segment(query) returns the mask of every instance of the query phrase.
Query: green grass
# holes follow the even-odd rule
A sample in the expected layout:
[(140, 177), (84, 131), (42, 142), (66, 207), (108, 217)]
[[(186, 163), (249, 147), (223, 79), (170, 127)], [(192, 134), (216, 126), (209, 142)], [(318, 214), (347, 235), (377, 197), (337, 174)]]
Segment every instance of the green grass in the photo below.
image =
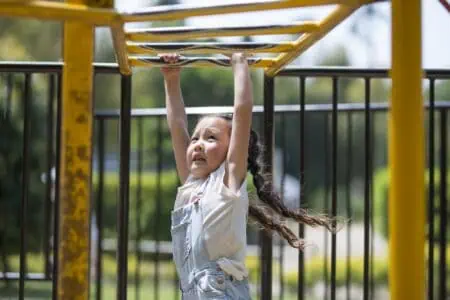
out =
[[(51, 299), (52, 291), (52, 282), (41, 282), (33, 281), (31, 282), (26, 282), (25, 287), (25, 299), (35, 300), (39, 299), (46, 300)], [(4, 282), (0, 282), (0, 299), (4, 300), (9, 299), (17, 299), (19, 290), (18, 286), (18, 282), (12, 282), (6, 287)], [(152, 282), (148, 281), (142, 281), (139, 291), (139, 299), (151, 300), (155, 300), (155, 291)], [(102, 285), (102, 299), (116, 299), (116, 283), (112, 281), (105, 281)], [(175, 287), (170, 285), (161, 283), (158, 290), (159, 292), (159, 299), (177, 299)], [(132, 283), (128, 283), (128, 300), (137, 300), (136, 293), (136, 286)], [(91, 288), (90, 299), (96, 299), (96, 290), (95, 283), (91, 282)]]
[[(175, 286), (167, 283), (161, 283), (159, 289), (159, 295), (158, 299), (155, 299), (155, 291), (151, 280), (141, 281), (141, 285), (139, 291), (139, 300), (179, 300), (180, 294), (178, 291), (178, 299), (177, 296)], [(52, 291), (52, 286), (51, 282), (34, 282), (26, 282), (25, 287), (25, 299), (34, 300), (46, 300), (51, 299)], [(4, 282), (0, 282), (0, 300), (18, 299), (18, 282), (11, 282), (8, 287), (5, 287)], [(116, 283), (112, 281), (105, 281), (102, 286), (102, 299), (107, 300), (111, 300), (116, 299)], [(128, 283), (128, 300), (137, 300), (135, 287), (134, 283)], [(91, 282), (91, 288), (90, 299), (96, 299), (96, 290), (95, 283)], [(285, 300), (293, 300), (297, 299), (296, 295), (288, 293), (286, 293), (284, 299)], [(258, 299), (254, 293), (251, 299)], [(272, 298), (277, 300), (277, 297)]]

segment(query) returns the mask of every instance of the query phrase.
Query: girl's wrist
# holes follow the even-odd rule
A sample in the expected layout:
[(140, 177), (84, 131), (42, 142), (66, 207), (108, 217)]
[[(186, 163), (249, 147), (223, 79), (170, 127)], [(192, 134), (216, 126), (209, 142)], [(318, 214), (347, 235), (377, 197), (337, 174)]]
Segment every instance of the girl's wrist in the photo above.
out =
[(233, 66), (240, 65), (246, 65), (248, 64), (247, 59), (245, 56), (241, 55), (233, 55), (232, 60), (231, 58), (231, 63)]
[(168, 84), (179, 83), (180, 81), (180, 73), (175, 73), (177, 74), (172, 74), (164, 76), (164, 80), (166, 84)]

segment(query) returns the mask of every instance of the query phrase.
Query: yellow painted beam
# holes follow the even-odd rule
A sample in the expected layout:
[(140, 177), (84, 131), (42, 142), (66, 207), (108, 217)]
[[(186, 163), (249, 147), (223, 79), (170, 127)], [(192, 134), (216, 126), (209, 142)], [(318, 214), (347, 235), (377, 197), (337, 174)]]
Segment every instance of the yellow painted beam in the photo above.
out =
[(111, 27), (111, 31), (112, 35), (113, 43), (116, 55), (116, 58), (119, 65), (120, 72), (124, 75), (131, 75), (132, 71), (128, 61), (128, 55), (126, 46), (126, 42), (123, 23), (114, 23)]
[(126, 39), (135, 42), (148, 42), (153, 41), (164, 42), (178, 40), (200, 38), (239, 36), (267, 35), (288, 34), (298, 34), (310, 32), (319, 29), (318, 22), (308, 21), (309, 22), (295, 23), (287, 25), (283, 24), (266, 25), (262, 26), (232, 27), (214, 27), (210, 28), (194, 27), (171, 27), (161, 28), (139, 29), (133, 29), (126, 32)]
[(275, 59), (275, 63), (269, 68), (266, 69), (265, 72), (267, 76), (275, 76), (281, 69), (292, 61), (323, 37), (360, 7), (359, 5), (355, 6), (341, 5), (336, 8), (323, 20), (319, 24), (319, 29), (310, 33), (304, 34), (298, 39), (294, 42), (294, 50), (288, 53), (281, 54)]
[(208, 16), (222, 14), (249, 12), (268, 10), (283, 9), (299, 7), (306, 7), (336, 4), (352, 4), (362, 1), (356, 0), (295, 0), (267, 1), (262, 0), (251, 3), (244, 3), (229, 5), (230, 4), (204, 6), (194, 5), (177, 5), (154, 7), (128, 12), (123, 12), (122, 15), (124, 22), (134, 22), (157, 21), (181, 19), (198, 16)]
[[(230, 60), (227, 58), (196, 57), (195, 57), (181, 57), (178, 63), (172, 64), (172, 66), (189, 67), (231, 67)], [(131, 67), (153, 67), (170, 66), (170, 64), (165, 63), (158, 57), (132, 57), (129, 59)], [(263, 68), (271, 66), (273, 64), (273, 60), (271, 59), (249, 58), (249, 63), (250, 67), (255, 68)]]
[(392, 0), (392, 96), (389, 117), (389, 168), (390, 174), (389, 203), (389, 270), (390, 300), (423, 300), (425, 296), (425, 258), (424, 254), (425, 246), (425, 207), (424, 164), (425, 158), (424, 151), (424, 111), (422, 95), (421, 35), (421, 0)]
[(97, 25), (103, 25), (105, 26), (111, 24), (115, 21), (120, 19), (120, 15), (111, 9), (97, 8), (91, 8), (85, 4), (73, 3), (68, 3), (48, 1), (9, 2), (0, 2), (0, 16), (28, 18), (62, 21), (67, 20), (84, 22)]
[(131, 54), (147, 54), (168, 53), (172, 52), (177, 53), (202, 54), (231, 54), (237, 52), (242, 52), (251, 54), (256, 53), (279, 53), (293, 51), (293, 45), (291, 42), (269, 43), (260, 43), (256, 42), (244, 43), (203, 43), (195, 42), (193, 43), (171, 43), (167, 44), (159, 43), (128, 43), (127, 48), (127, 52)]
[(89, 7), (106, 8), (113, 9), (114, 7), (114, 0), (87, 0), (87, 3), (86, 3)]
[[(61, 187), (59, 237), (59, 258), (57, 288), (58, 300), (89, 300), (89, 235), (91, 179), (92, 137), (93, 118), (92, 113), (93, 54), (94, 46), (94, 27), (90, 24), (75, 22), (65, 22), (63, 50), (64, 55), (62, 105), (62, 114), (60, 183)], [(84, 4), (82, 0), (69, 0), (74, 4)]]

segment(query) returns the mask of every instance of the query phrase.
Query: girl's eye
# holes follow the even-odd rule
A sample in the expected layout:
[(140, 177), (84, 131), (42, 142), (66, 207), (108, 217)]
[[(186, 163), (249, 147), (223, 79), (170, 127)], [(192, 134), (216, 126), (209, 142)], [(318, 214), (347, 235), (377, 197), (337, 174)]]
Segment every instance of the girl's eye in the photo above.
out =
[(215, 136), (210, 136), (209, 135), (208, 140), (216, 140)]
[(191, 137), (191, 142), (194, 142), (198, 140), (198, 138), (197, 137), (193, 137), (192, 139)]

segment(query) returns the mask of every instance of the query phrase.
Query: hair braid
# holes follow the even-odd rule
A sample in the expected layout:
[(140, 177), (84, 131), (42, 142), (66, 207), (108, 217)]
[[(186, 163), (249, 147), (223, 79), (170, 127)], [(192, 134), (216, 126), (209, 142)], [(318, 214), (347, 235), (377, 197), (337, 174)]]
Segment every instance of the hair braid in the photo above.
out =
[(249, 206), (249, 216), (253, 218), (261, 224), (265, 230), (270, 231), (275, 231), (279, 233), (292, 247), (300, 249), (304, 248), (305, 244), (304, 240), (299, 239), (294, 232), (291, 231), (288, 226), (272, 217), (270, 217), (268, 213), (264, 211), (264, 209), (253, 204)]
[(253, 176), (253, 182), (256, 188), (258, 198), (284, 217), (312, 226), (322, 226), (333, 232), (336, 230), (336, 221), (324, 215), (309, 215), (305, 209), (292, 210), (286, 207), (277, 193), (273, 191), (271, 179), (264, 175), (259, 160), (261, 152), (261, 147), (258, 141), (258, 134), (252, 129), (250, 136), (248, 155), (248, 169)]

